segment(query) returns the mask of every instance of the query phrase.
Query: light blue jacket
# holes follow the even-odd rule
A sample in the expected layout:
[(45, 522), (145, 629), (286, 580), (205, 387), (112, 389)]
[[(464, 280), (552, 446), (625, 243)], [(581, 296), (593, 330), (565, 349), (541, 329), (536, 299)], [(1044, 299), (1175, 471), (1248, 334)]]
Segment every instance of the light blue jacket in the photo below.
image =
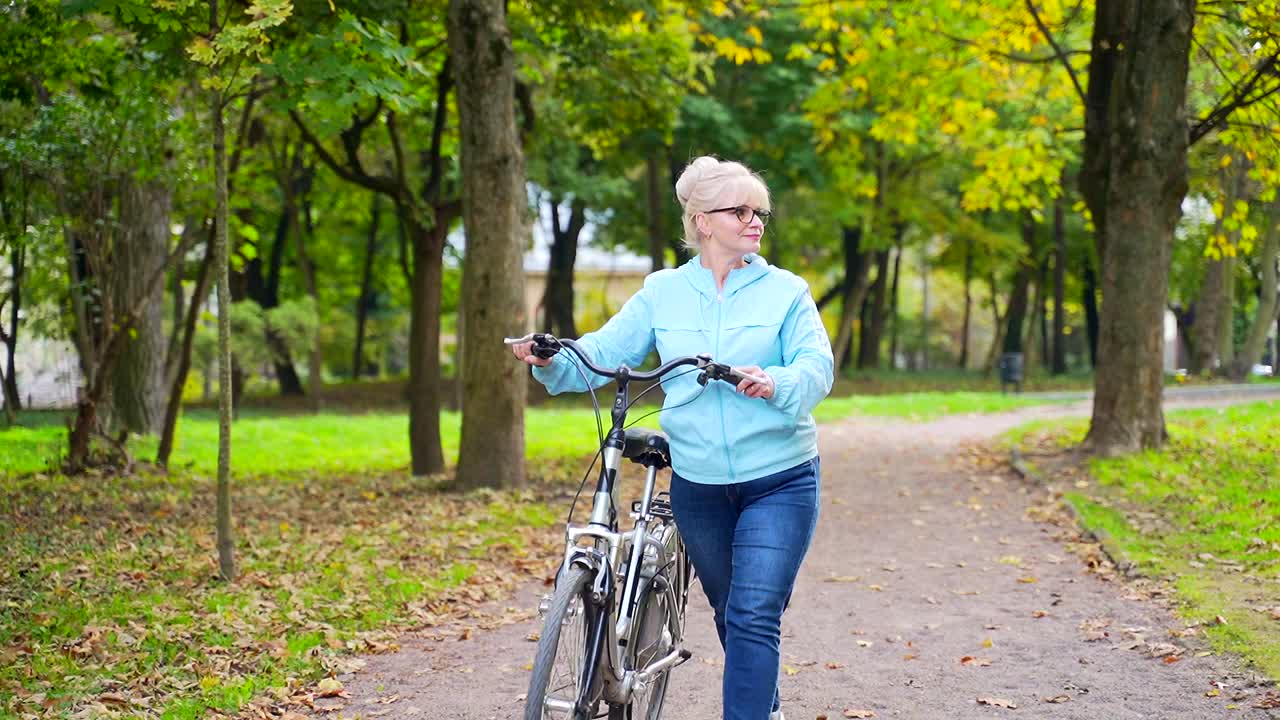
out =
[[(696, 382), (697, 372), (684, 367), (670, 372), (662, 386), (667, 396), (658, 421), (669, 437), (674, 470), (689, 481), (710, 484), (728, 484), (756, 479), (795, 466), (817, 455), (817, 430), (811, 411), (829, 393), (833, 379), (833, 359), (828, 337), (805, 281), (792, 273), (769, 265), (763, 258), (751, 254), (747, 266), (729, 273), (722, 293), (718, 294), (712, 272), (696, 257), (679, 268), (659, 271), (647, 277), (642, 288), (598, 331), (586, 334), (578, 341), (596, 365), (638, 367), (656, 345), (662, 361), (708, 352), (714, 360), (734, 366), (759, 365), (775, 380), (775, 394), (768, 400), (748, 398), (724, 381), (709, 382), (705, 388)], [(552, 394), (588, 390), (568, 351), (560, 351), (547, 368), (533, 367), (533, 374)], [(595, 387), (612, 382), (584, 370)]]

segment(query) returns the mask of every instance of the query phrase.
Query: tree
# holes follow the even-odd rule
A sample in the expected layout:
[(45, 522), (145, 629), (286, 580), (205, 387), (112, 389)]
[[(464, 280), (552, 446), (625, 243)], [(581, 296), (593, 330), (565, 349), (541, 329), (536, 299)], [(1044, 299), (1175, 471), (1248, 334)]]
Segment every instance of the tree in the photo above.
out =
[[(233, 412), (231, 378), (231, 297), (229, 277), (229, 248), (227, 235), (229, 214), (226, 138), (224, 116), (226, 101), (240, 89), (235, 84), (243, 63), (250, 59), (261, 61), (268, 45), (267, 30), (280, 25), (293, 13), (291, 0), (261, 0), (255, 5), (251, 21), (241, 24), (225, 23), (220, 16), (218, 0), (208, 0), (208, 32), (197, 36), (187, 49), (193, 60), (208, 71), (203, 83), (208, 92), (209, 107), (212, 124), (212, 154), (215, 182), (215, 209), (213, 219), (213, 252), (218, 306), (219, 428), (216, 504), (217, 543), (220, 575), (224, 581), (232, 581), (236, 576), (231, 518), (230, 474), (231, 470), (231, 421)], [(246, 73), (252, 79), (253, 71)]]
[[(418, 12), (386, 18), (361, 18), (343, 9), (334, 22), (278, 51), (271, 67), (283, 84), (281, 102), (304, 138), (325, 166), (345, 181), (391, 198), (408, 241), (405, 266), (410, 275), (409, 436), (412, 473), (422, 475), (442, 472), (446, 468), (440, 431), (440, 325), (445, 239), (462, 207), (449, 165), (453, 140), (449, 130), (453, 75), (446, 58), (433, 57), (440, 44), (429, 45), (424, 54), (437, 63), (434, 72), (428, 70), (415, 45), (415, 37), (439, 36), (441, 27), (434, 8), (424, 7)], [(371, 128), (385, 128), (392, 151), (384, 172), (367, 169), (362, 150)], [(330, 153), (323, 136), (338, 134), (342, 154)], [(416, 147), (405, 142), (423, 138)]]
[(447, 34), (456, 82), (461, 135), (464, 225), (468, 237), (462, 289), (463, 334), (462, 375), (464, 404), (457, 481), (461, 487), (519, 486), (524, 484), (524, 409), (527, 387), (524, 368), (503, 352), (502, 337), (520, 335), (525, 327), (522, 260), (526, 208), (523, 159), (515, 118), (514, 59), (503, 0), (450, 0)]

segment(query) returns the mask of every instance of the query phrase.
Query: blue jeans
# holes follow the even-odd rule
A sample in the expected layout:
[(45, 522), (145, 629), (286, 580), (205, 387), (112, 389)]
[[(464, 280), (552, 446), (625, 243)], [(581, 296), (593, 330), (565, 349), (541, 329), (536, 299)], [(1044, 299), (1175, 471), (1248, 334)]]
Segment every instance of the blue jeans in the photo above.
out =
[(723, 692), (724, 720), (764, 720), (780, 706), (777, 685), (780, 663), (780, 624), (801, 564), (812, 539), (818, 517), (820, 464), (817, 457), (786, 470), (750, 481), (726, 485), (695, 484), (672, 472), (671, 495), (674, 515), (692, 563), (714, 612), (715, 622), (725, 656)]

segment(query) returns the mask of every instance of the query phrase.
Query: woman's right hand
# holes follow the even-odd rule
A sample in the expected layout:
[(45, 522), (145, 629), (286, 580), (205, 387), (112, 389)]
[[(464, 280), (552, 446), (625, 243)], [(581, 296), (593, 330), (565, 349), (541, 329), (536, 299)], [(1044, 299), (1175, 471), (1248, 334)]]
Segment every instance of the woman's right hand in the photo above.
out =
[(516, 344), (510, 346), (511, 350), (515, 357), (530, 365), (545, 367), (551, 364), (552, 358), (540, 358), (533, 354), (534, 342), (529, 342)]

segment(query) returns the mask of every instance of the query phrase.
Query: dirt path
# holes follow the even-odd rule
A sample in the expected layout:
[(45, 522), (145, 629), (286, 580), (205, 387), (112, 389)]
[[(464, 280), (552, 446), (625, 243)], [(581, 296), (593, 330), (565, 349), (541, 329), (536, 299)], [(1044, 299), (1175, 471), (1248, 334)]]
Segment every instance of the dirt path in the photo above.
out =
[[(1081, 559), (1066, 549), (1060, 529), (1027, 518), (1039, 494), (1014, 477), (993, 474), (965, 461), (965, 445), (990, 438), (1029, 419), (1087, 412), (1087, 406), (1035, 408), (1005, 415), (954, 417), (923, 425), (864, 418), (822, 427), (823, 487), (820, 526), (784, 622), (782, 695), (789, 720), (840, 719), (847, 710), (874, 711), (874, 717), (937, 720), (1004, 717), (1096, 720), (1234, 718), (1280, 718), (1280, 712), (1253, 707), (1268, 693), (1230, 659), (1204, 654), (1197, 637), (1174, 637), (1186, 626), (1137, 587), (1090, 572)], [(402, 639), (399, 653), (368, 657), (365, 670), (344, 679), (350, 696), (330, 718), (425, 718), (444, 720), (494, 720), (520, 717), (534, 645), (525, 638), (538, 624), (530, 611), (525, 620), (491, 629), (438, 628)], [(717, 720), (720, 716), (720, 673), (723, 661), (703, 595), (695, 588), (687, 642), (695, 658), (675, 671), (668, 702), (671, 720)], [(532, 610), (542, 588), (529, 586), (497, 612)], [(1017, 705), (1014, 709), (979, 703), (979, 698)], [(1169, 663), (1170, 642), (1180, 646)]]

